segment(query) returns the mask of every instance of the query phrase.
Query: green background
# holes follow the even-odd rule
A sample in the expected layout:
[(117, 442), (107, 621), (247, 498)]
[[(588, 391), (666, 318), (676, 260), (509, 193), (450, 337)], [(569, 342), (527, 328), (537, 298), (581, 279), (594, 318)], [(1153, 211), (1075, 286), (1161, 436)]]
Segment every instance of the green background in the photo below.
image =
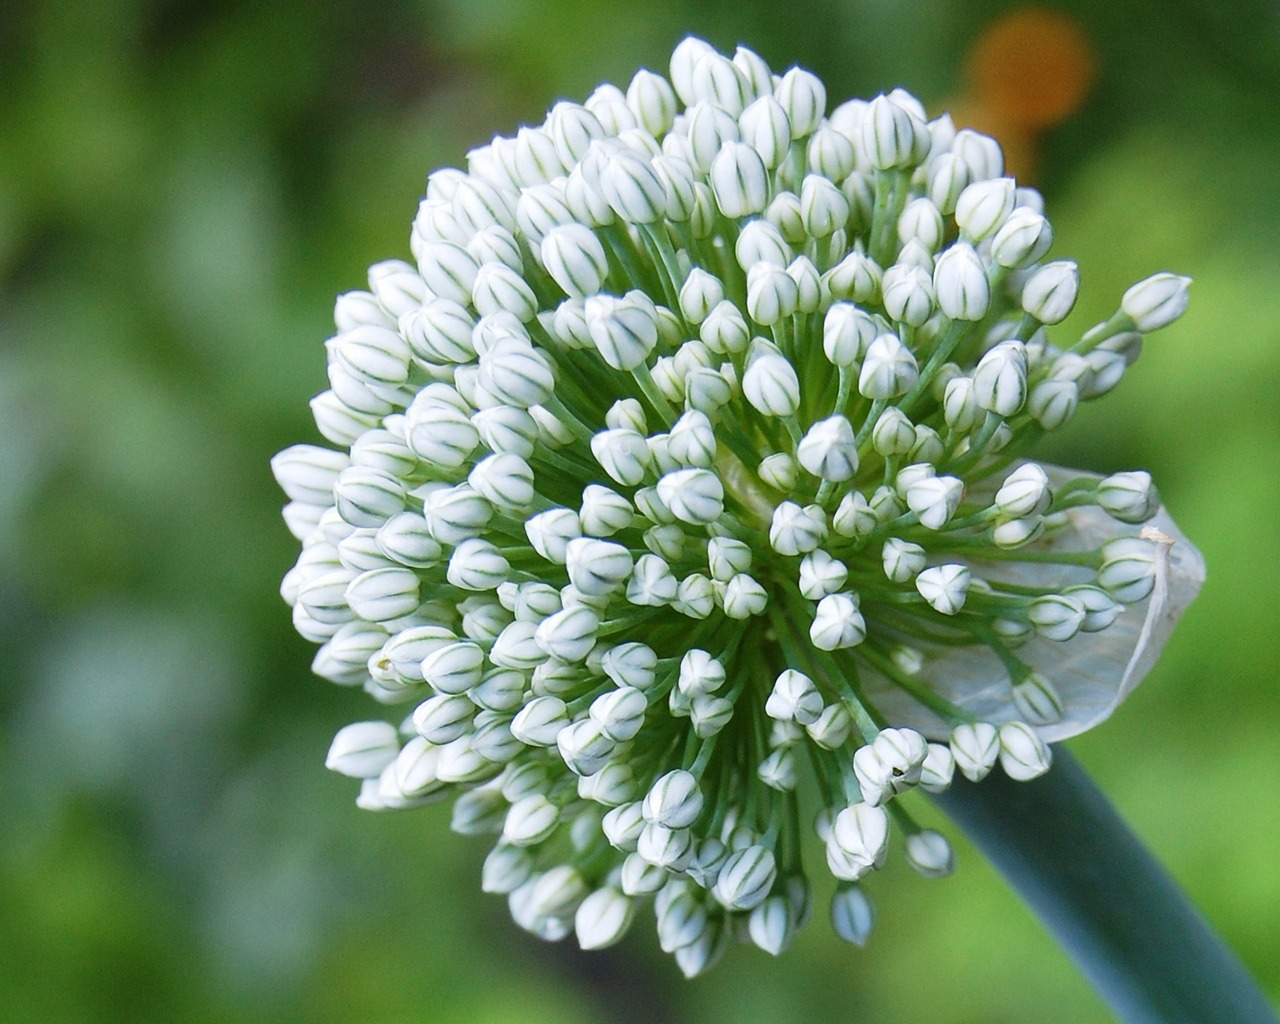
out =
[[(967, 47), (1008, 4), (879, 0), (614, 4), (493, 0), (299, 3), (114, 0), (11, 3), (0, 8), (0, 1001), (6, 1022), (223, 1021), (377, 1022), (802, 1021), (1088, 1024), (1109, 1016), (1045, 934), (973, 850), (961, 843), (958, 875), (930, 883), (895, 860), (871, 886), (881, 914), (870, 948), (859, 951), (832, 938), (823, 911), (784, 957), (735, 948), (708, 977), (686, 984), (642, 922), (619, 948), (592, 956), (530, 940), (507, 920), (504, 902), (477, 890), (483, 843), (449, 833), (447, 806), (388, 816), (356, 811), (353, 784), (321, 768), (331, 733), (370, 710), (366, 700), (309, 676), (310, 645), (294, 636), (276, 586), (296, 554), (266, 462), (278, 448), (316, 437), (305, 400), (325, 386), (323, 350), (334, 294), (361, 286), (368, 263), (407, 255), (408, 228), (427, 172), (606, 80), (624, 84), (640, 64), (663, 70), (672, 45), (691, 30), (726, 49), (745, 42), (780, 70), (798, 62), (823, 76), (833, 101), (906, 85), (936, 111), (964, 92)], [(1179, 3), (1060, 3), (1092, 40), (1099, 82), (1080, 112), (1041, 139), (1039, 175), (1062, 255), (1079, 259), (1085, 280), (1075, 328), (1106, 316), (1129, 283), (1162, 268), (1194, 276), (1191, 312), (1157, 337), (1115, 395), (1084, 410), (1045, 456), (1095, 470), (1150, 468), (1178, 522), (1206, 553), (1210, 579), (1151, 678), (1107, 724), (1071, 746), (1274, 998), (1280, 998), (1280, 695), (1275, 684), (1280, 632), (1280, 401), (1280, 5)]]

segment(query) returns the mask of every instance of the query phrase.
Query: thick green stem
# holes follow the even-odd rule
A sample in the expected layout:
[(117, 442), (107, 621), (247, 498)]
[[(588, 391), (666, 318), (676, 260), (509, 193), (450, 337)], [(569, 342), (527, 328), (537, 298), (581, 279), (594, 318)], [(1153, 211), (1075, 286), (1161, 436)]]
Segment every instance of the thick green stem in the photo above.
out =
[(1000, 870), (1073, 959), (1119, 1020), (1132, 1024), (1277, 1024), (1276, 1014), (1254, 982), (1075, 761), (1059, 746), (1051, 772), (1030, 783), (1016, 783), (997, 772), (977, 786), (960, 779), (938, 802)]

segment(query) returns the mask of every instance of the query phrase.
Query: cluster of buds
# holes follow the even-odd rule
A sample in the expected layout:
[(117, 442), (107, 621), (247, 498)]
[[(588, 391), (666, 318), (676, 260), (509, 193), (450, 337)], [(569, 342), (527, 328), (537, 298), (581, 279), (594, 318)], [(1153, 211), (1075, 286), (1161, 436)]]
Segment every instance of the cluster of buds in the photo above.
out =
[(816, 830), (837, 883), (830, 918), (843, 939), (864, 943), (874, 914), (862, 885), (898, 834), (907, 862), (928, 877), (950, 874), (954, 856), (944, 836), (918, 825), (900, 797), (1001, 771), (1025, 781), (1049, 769), (1052, 743), (1101, 720), (1143, 674), (1199, 578), (1198, 556), (1170, 523), (1145, 472), (1098, 477), (1025, 461), (1031, 443), (1117, 384), (1150, 333), (1186, 307), (1187, 279), (1161, 272), (1128, 290), (1113, 317), (1061, 348), (1045, 334), (1072, 310), (1080, 277), (1074, 262), (1046, 259), (1053, 237), (1038, 194), (1006, 177), (997, 143), (925, 112), (905, 91), (828, 108), (823, 83), (799, 67), (777, 76), (748, 49), (728, 56), (692, 38), (675, 48), (668, 78), (641, 70), (624, 91), (604, 84), (582, 105), (557, 103), (544, 122), (470, 152), (466, 169), (433, 172), (411, 230), (413, 260), (373, 265), (367, 290), (340, 295), (327, 351), (330, 387), (311, 402), (319, 432), (337, 448), (298, 444), (272, 462), (302, 554), (281, 587), (299, 633), (318, 644), (316, 674), (367, 691), (388, 713), (340, 730), (326, 764), (362, 782), (358, 805), (371, 809), (411, 808), (453, 796), (453, 828), (497, 837), (481, 878), (529, 932), (598, 949), (618, 940), (651, 896), (661, 945), (689, 976), (704, 970), (732, 938), (780, 953), (811, 913), (801, 833)]

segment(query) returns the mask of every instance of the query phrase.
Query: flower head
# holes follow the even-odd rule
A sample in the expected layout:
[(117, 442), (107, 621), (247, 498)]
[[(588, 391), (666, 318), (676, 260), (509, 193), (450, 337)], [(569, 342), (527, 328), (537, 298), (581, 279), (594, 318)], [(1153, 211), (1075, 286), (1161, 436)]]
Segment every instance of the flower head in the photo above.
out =
[[(799, 68), (778, 77), (746, 49), (729, 58), (690, 38), (672, 56), (670, 81), (642, 70), (625, 91), (608, 86), (468, 155), (467, 169), (432, 173), (409, 240), (415, 263), (390, 260), (370, 268), (369, 289), (340, 296), (328, 352), (331, 388), (312, 401), (318, 429), (336, 448), (295, 445), (272, 462), (302, 554), (281, 587), (301, 634), (321, 645), (313, 669), (388, 706), (387, 718), (343, 728), (328, 755), (333, 770), (362, 779), (361, 807), (401, 809), (455, 796), (454, 828), (495, 836), (482, 887), (508, 896), (515, 921), (536, 934), (597, 948), (615, 942), (635, 918), (636, 901), (654, 897), (660, 941), (689, 975), (708, 967), (732, 934), (777, 954), (808, 916), (809, 896), (796, 822), (812, 819), (839, 887), (831, 912), (838, 934), (862, 944), (873, 918), (859, 881), (884, 863), (892, 831), (904, 832), (907, 862), (931, 877), (953, 870), (946, 839), (915, 824), (900, 797), (1000, 769), (1021, 780), (1048, 770), (1050, 743), (1100, 722), (1145, 673), (1203, 574), (1198, 555), (1163, 512), (1145, 472), (1099, 477), (1024, 461), (1031, 443), (1116, 384), (1138, 352), (1141, 333), (1168, 324), (1186, 305), (1186, 279), (1162, 273), (1127, 291), (1118, 313), (1077, 340), (1048, 338), (1073, 305), (1080, 277), (1070, 260), (1043, 261), (1053, 240), (1038, 195), (1006, 178), (995, 142), (933, 119), (904, 91), (827, 109), (823, 84)], [(809, 790), (821, 795), (818, 808), (795, 807)]]

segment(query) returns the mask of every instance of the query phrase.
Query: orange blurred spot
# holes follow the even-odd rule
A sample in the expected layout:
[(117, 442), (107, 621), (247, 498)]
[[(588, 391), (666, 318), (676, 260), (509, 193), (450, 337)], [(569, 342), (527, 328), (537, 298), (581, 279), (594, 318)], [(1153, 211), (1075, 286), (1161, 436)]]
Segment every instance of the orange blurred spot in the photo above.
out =
[(967, 89), (952, 111), (956, 121), (994, 135), (1004, 146), (1009, 171), (1019, 175), (1029, 174), (1035, 164), (1036, 136), (1080, 109), (1095, 79), (1096, 63), (1093, 49), (1080, 24), (1064, 12), (1028, 6), (1011, 12), (992, 22), (970, 47), (966, 62)]

